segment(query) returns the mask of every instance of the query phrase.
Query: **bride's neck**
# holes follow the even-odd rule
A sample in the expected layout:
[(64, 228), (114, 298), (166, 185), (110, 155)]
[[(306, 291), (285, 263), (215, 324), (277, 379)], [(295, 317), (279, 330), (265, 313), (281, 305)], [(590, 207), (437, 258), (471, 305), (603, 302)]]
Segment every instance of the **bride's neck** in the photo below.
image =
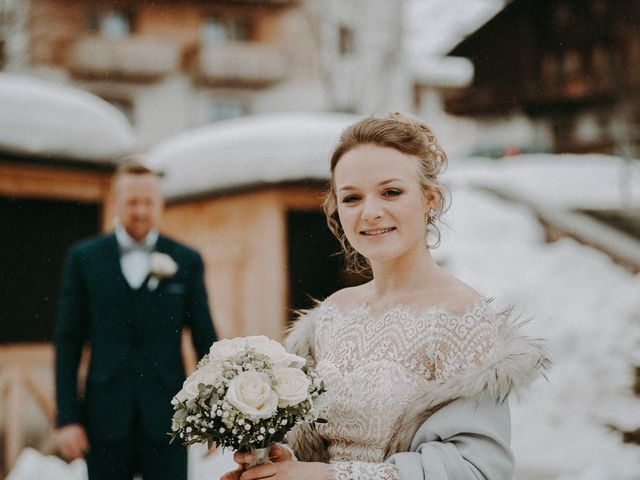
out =
[(405, 296), (413, 291), (419, 291), (423, 289), (427, 286), (436, 282), (442, 272), (428, 251), (416, 257), (412, 256), (401, 259), (397, 259), (392, 262), (372, 264), (373, 278), (371, 283), (372, 289), (371, 293), (376, 300), (381, 301), (387, 298), (392, 300), (399, 295)]

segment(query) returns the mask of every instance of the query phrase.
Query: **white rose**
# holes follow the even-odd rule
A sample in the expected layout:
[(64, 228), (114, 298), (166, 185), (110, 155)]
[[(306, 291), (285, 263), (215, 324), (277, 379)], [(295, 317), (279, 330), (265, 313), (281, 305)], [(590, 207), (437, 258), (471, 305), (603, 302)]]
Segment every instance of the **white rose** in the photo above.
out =
[(263, 419), (271, 417), (277, 410), (278, 404), (278, 397), (272, 389), (269, 379), (265, 374), (253, 371), (246, 371), (233, 378), (229, 383), (227, 392), (225, 399), (242, 413), (246, 415)]
[(218, 364), (210, 363), (199, 368), (194, 372), (184, 381), (182, 390), (176, 395), (176, 399), (183, 401), (196, 398), (199, 392), (198, 387), (199, 384), (213, 385), (217, 381), (220, 371)]
[(281, 353), (285, 351), (284, 347), (278, 342), (267, 337), (268, 336), (260, 335), (258, 336), (250, 336), (246, 337), (246, 342), (258, 352), (262, 354), (270, 356), (275, 355), (281, 355)]
[(210, 359), (221, 362), (234, 355), (244, 350), (246, 343), (246, 339), (239, 337), (231, 339), (224, 339), (216, 341), (211, 347), (209, 353)]
[(277, 383), (274, 388), (279, 398), (279, 406), (282, 407), (292, 406), (300, 403), (309, 397), (309, 390), (311, 382), (304, 372), (297, 368), (279, 368), (273, 370)]
[(169, 255), (159, 252), (152, 252), (150, 256), (150, 264), (149, 269), (151, 274), (161, 278), (167, 278), (172, 276), (178, 271), (178, 265)]
[(250, 346), (254, 348), (259, 353), (269, 356), (272, 361), (274, 366), (278, 366), (287, 367), (291, 366), (300, 368), (305, 365), (306, 361), (305, 359), (296, 355), (288, 353), (280, 343), (265, 336), (250, 336), (246, 338)]

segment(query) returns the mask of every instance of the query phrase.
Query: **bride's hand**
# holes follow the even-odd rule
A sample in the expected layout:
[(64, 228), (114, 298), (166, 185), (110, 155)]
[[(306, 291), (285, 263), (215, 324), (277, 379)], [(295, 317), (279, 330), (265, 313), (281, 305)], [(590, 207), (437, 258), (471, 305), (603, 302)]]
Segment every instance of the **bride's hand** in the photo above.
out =
[(241, 473), (239, 480), (257, 480), (265, 478), (269, 478), (269, 480), (298, 480), (302, 479), (309, 480), (324, 480), (329, 478), (329, 464), (316, 462), (282, 461), (274, 463), (266, 464), (252, 468)]
[[(251, 452), (234, 452), (234, 461), (239, 464), (239, 467), (235, 470), (225, 473), (219, 480), (239, 480), (242, 473), (246, 471), (246, 465), (250, 463), (253, 459), (253, 456)], [(286, 448), (276, 444), (270, 449), (269, 454), (270, 460), (274, 462), (292, 461), (293, 457), (290, 451)]]

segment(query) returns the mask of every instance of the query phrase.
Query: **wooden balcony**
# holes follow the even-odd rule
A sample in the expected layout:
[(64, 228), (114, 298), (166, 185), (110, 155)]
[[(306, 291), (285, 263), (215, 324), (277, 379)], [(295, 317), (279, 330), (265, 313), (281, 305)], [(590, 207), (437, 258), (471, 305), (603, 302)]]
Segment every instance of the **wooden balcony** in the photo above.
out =
[(260, 87), (275, 83), (285, 79), (288, 73), (287, 58), (273, 47), (257, 43), (243, 42), (230, 42), (218, 45), (202, 45), (196, 67), (196, 76), (204, 83), (217, 86), (232, 85), (239, 85), (251, 87)]
[(483, 88), (474, 86), (464, 89), (451, 89), (445, 93), (445, 111), (454, 115), (498, 115), (512, 111), (516, 103), (516, 96), (513, 92), (496, 88)]
[(122, 38), (109, 38), (97, 35), (93, 35), (81, 38), (70, 46), (66, 56), (66, 63), (71, 72), (76, 76), (86, 78), (98, 78), (121, 79), (144, 81), (155, 80), (180, 69), (183, 45), (180, 41), (169, 38), (154, 36), (134, 36)]

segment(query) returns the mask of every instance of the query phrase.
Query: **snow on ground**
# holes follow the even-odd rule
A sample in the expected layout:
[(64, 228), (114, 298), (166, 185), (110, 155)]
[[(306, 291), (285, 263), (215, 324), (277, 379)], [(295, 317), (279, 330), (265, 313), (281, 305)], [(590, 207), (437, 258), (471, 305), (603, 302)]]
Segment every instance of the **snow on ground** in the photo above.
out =
[[(87, 469), (84, 460), (77, 460), (69, 464), (55, 456), (45, 456), (36, 450), (31, 448), (25, 448), (21, 453), (16, 462), (15, 466), (5, 479), (8, 480), (41, 480), (45, 478), (48, 480), (87, 480)], [(46, 477), (42, 474), (46, 471)]]
[(450, 227), (443, 230), (445, 244), (435, 255), (451, 271), (485, 295), (496, 299), (493, 303), (498, 307), (513, 305), (523, 318), (531, 318), (530, 333), (545, 340), (553, 365), (547, 381), (541, 380), (526, 392), (523, 402), (512, 401), (513, 446), (516, 457), (518, 479), (625, 480), (640, 479), (640, 448), (621, 444), (620, 436), (606, 426), (611, 423), (626, 429), (640, 428), (640, 400), (630, 394), (633, 380), (631, 365), (640, 365), (640, 278), (615, 265), (604, 254), (565, 238), (550, 245), (542, 243), (542, 232), (535, 219), (526, 208), (505, 202), (485, 193), (463, 189), (453, 189), (453, 203), (448, 220)]
[(452, 160), (449, 168), (444, 177), (446, 182), (456, 185), (480, 184), (508, 189), (529, 197), (537, 203), (572, 208), (604, 208), (624, 206), (640, 207), (640, 160), (626, 161), (622, 158), (598, 154), (583, 155), (573, 154), (554, 155), (550, 154), (527, 154), (495, 160), (475, 158), (458, 161)]

